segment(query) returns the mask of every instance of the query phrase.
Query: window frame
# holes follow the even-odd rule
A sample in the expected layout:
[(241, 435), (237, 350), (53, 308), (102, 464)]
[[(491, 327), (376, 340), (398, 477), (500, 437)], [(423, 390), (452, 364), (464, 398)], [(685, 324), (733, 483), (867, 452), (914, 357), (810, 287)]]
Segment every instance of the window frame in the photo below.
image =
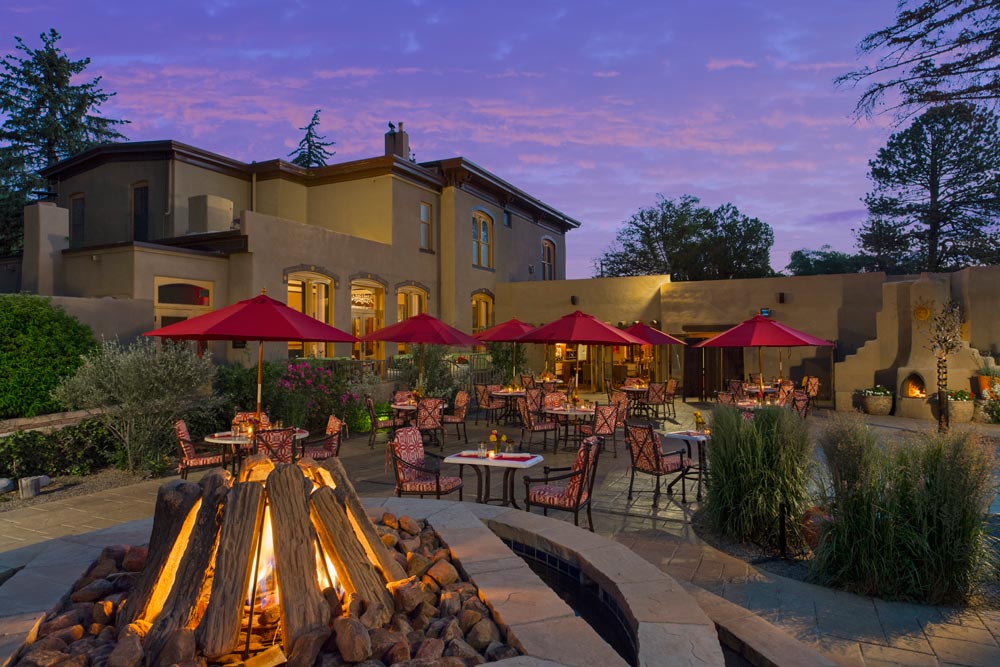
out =
[[(433, 206), (429, 202), (421, 201), (419, 205), (418, 220), (419, 227), (418, 236), (418, 245), (421, 250), (430, 251), (434, 251), (433, 222)], [(427, 213), (427, 219), (423, 220), (423, 216), (425, 209)], [(426, 243), (425, 240), (425, 233), (426, 235)]]
[(551, 239), (545, 238), (541, 240), (542, 258), (542, 280), (556, 280), (556, 245)]
[[(486, 269), (494, 269), (494, 222), (493, 217), (482, 211), (476, 210), (473, 214), (473, 224), (475, 231), (472, 241), (472, 249), (473, 253), (472, 262), (473, 266)], [(484, 248), (486, 256), (487, 263), (483, 265), (482, 260)], [(482, 239), (482, 230), (486, 230), (486, 241)]]
[[(471, 326), (473, 335), (489, 328), (493, 325), (494, 318), (495, 298), (483, 292), (478, 292), (471, 296), (470, 303), (472, 310)], [(476, 323), (480, 312), (480, 304), (484, 304), (484, 321)]]

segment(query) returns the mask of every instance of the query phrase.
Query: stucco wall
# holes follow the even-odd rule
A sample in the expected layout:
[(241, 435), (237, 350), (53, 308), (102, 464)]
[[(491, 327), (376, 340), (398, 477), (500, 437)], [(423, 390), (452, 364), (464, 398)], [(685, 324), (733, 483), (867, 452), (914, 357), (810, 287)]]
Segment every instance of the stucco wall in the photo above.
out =
[(174, 185), (173, 218), (174, 222), (171, 230), (166, 230), (162, 237), (186, 235), (189, 230), (188, 206), (190, 197), (205, 194), (215, 195), (232, 201), (234, 210), (238, 212), (250, 206), (250, 195), (251, 185), (250, 180), (224, 174), (180, 161), (174, 161)]
[(392, 243), (392, 213), (394, 176), (388, 175), (351, 181), (318, 185), (308, 188), (307, 223), (335, 232), (385, 244)]
[(124, 343), (128, 343), (134, 340), (144, 332), (153, 328), (154, 312), (152, 300), (146, 299), (80, 298), (60, 296), (52, 298), (52, 304), (61, 307), (93, 330), (95, 338), (111, 340), (117, 339)]

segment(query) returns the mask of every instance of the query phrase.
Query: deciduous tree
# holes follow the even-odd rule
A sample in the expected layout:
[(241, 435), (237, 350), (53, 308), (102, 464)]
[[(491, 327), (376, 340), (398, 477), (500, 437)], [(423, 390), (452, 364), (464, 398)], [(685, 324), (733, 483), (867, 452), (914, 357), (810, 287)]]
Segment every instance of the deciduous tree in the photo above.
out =
[(1000, 96), (1000, 5), (994, 0), (899, 0), (895, 24), (865, 36), (858, 48), (864, 54), (881, 54), (875, 63), (843, 75), (837, 79), (838, 83), (868, 83), (856, 107), (858, 115), (869, 115), (891, 97), (890, 108), (902, 115), (910, 115), (928, 106), (946, 103), (996, 101)]
[(909, 128), (892, 135), (869, 165), (874, 189), (864, 198), (872, 219), (857, 235), (860, 248), (868, 254), (882, 257), (885, 261), (912, 264), (909, 268), (920, 271), (939, 271), (954, 270), (965, 266), (996, 263), (1000, 257), (997, 246), (1000, 217), (1000, 133), (997, 114), (968, 104), (956, 104), (932, 108), (916, 119)]
[(769, 262), (769, 252), (773, 242), (773, 231), (766, 223), (743, 214), (730, 203), (713, 210), (701, 206), (698, 198), (686, 194), (675, 201), (659, 195), (655, 206), (640, 209), (619, 228), (614, 244), (594, 262), (597, 275), (612, 276), (626, 276), (668, 274), (676, 281), (763, 277), (772, 274)]
[(863, 267), (863, 260), (860, 256), (833, 250), (830, 245), (822, 245), (819, 250), (802, 249), (793, 251), (790, 256), (790, 261), (786, 268), (792, 275), (821, 275), (855, 273), (860, 271)]
[(99, 88), (101, 77), (74, 82), (90, 63), (90, 59), (71, 60), (57, 45), (61, 37), (54, 29), (40, 35), (42, 47), (30, 48), (20, 37), (15, 37), (15, 52), (0, 59), (0, 117), (4, 118), (0, 132), (0, 252), (19, 252), (23, 231), (22, 210), (33, 190), (45, 190), (46, 183), (37, 175), (37, 171), (58, 161), (97, 145), (125, 139), (118, 128), (129, 121), (111, 119), (98, 115), (101, 106), (115, 95)]

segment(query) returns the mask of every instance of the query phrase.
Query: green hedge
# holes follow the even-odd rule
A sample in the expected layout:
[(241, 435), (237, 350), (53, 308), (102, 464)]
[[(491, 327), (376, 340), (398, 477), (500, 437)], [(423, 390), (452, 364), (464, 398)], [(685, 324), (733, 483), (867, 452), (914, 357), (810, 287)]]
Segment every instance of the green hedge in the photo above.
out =
[(37, 475), (84, 475), (108, 466), (115, 458), (116, 441), (106, 429), (94, 420), (84, 420), (77, 425), (46, 433), (35, 431), (22, 431), (0, 438), (0, 477), (14, 478)]
[(49, 299), (25, 294), (1, 294), (0, 299), (0, 419), (34, 416), (61, 410), (59, 404), (51, 398), (51, 392), (63, 378), (71, 376), (82, 363), (82, 356), (94, 349), (96, 344), (91, 330), (59, 308), (52, 306)]

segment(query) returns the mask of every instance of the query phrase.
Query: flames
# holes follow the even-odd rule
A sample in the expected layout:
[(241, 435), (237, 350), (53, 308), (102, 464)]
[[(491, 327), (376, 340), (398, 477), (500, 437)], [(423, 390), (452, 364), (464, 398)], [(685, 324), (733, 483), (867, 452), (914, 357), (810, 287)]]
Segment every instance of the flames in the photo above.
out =
[(904, 397), (911, 398), (927, 398), (927, 395), (925, 385), (922, 379), (918, 376), (914, 375), (910, 375), (903, 383), (901, 392)]

